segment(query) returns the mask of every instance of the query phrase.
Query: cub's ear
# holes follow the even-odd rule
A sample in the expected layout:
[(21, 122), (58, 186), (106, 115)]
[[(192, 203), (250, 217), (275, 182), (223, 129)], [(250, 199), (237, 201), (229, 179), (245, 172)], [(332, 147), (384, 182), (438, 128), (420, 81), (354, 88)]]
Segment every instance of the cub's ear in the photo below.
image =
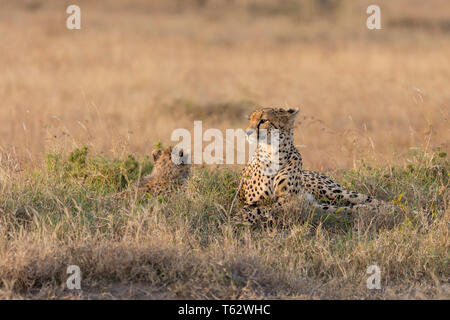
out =
[(289, 108), (287, 111), (290, 117), (295, 117), (299, 112), (299, 108), (293, 109), (294, 108)]
[(152, 151), (152, 156), (155, 162), (157, 161), (160, 156), (162, 152), (161, 149), (156, 149)]
[(181, 164), (185, 163), (184, 154), (184, 153), (183, 149), (178, 147), (173, 147), (175, 148), (171, 148), (171, 158), (173, 162), (174, 163), (178, 165)]

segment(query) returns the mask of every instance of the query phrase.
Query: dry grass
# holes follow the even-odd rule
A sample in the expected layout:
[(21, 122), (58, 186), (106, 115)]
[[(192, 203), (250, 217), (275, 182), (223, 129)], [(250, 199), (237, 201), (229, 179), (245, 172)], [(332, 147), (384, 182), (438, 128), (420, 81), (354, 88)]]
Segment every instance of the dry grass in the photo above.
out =
[[(450, 132), (448, 122), (450, 98), (448, 87), (450, 76), (449, 1), (433, 0), (433, 5), (419, 1), (381, 1), (383, 30), (369, 32), (365, 27), (365, 1), (329, 1), (329, 6), (319, 6), (307, 1), (288, 1), (281, 8), (268, 1), (216, 2), (201, 7), (201, 1), (180, 2), (174, 1), (78, 1), (82, 9), (82, 31), (70, 31), (65, 28), (65, 3), (60, 1), (2, 1), (0, 24), (0, 80), (0, 298), (40, 297), (93, 298), (124, 297), (157, 298), (449, 298), (449, 257), (448, 159), (441, 152), (448, 152)], [(245, 128), (246, 120), (241, 116), (258, 106), (301, 106), (302, 114), (294, 136), (305, 159), (305, 168), (329, 171), (346, 186), (390, 201), (404, 195), (398, 213), (383, 212), (372, 222), (372, 216), (320, 218), (304, 209), (290, 228), (261, 231), (232, 226), (223, 211), (229, 206), (239, 176), (236, 170), (197, 168), (189, 183), (189, 191), (166, 202), (126, 199), (122, 204), (112, 200), (110, 196), (138, 175), (133, 166), (140, 163), (146, 171), (152, 169), (145, 158), (158, 140), (169, 145), (171, 132), (178, 127), (193, 128), (193, 120), (203, 120), (203, 128)], [(67, 164), (67, 152), (84, 144), (94, 151), (86, 168), (55, 167), (55, 157)], [(83, 269), (83, 293), (75, 293), (65, 290), (66, 266), (73, 263)], [(365, 289), (366, 266), (376, 262), (382, 270), (383, 290), (375, 292)], [(138, 162), (125, 156), (133, 152)], [(31, 221), (22, 221), (20, 217), (32, 216)], [(132, 174), (124, 178), (123, 168)]]
[[(70, 31), (65, 28), (65, 11), (62, 3), (37, 1), (31, 3), (41, 3), (36, 10), (25, 9), (21, 2), (7, 1), (1, 13), (0, 26), (2, 47), (9, 48), (0, 52), (0, 95), (1, 99), (0, 124), (1, 146), (13, 148), (22, 159), (34, 161), (42, 157), (46, 147), (67, 142), (88, 142), (98, 150), (110, 151), (118, 145), (125, 144), (129, 150), (143, 154), (150, 152), (155, 141), (169, 142), (171, 131), (181, 127), (193, 129), (192, 119), (171, 115), (164, 107), (187, 100), (194, 106), (225, 105), (241, 101), (249, 101), (262, 106), (300, 106), (304, 117), (296, 132), (297, 144), (307, 145), (303, 150), (308, 168), (318, 169), (354, 167), (361, 157), (370, 158), (382, 165), (405, 155), (409, 147), (424, 146), (431, 130), (431, 145), (448, 148), (450, 135), (448, 120), (450, 95), (448, 91), (450, 43), (447, 32), (432, 29), (389, 27), (389, 22), (407, 16), (415, 17), (421, 8), (427, 17), (431, 7), (441, 15), (449, 11), (446, 2), (434, 1), (442, 7), (415, 5), (405, 14), (402, 6), (382, 2), (384, 31), (368, 31), (365, 27), (364, 5), (352, 6), (345, 1), (339, 16), (310, 19), (289, 16), (251, 13), (238, 6), (218, 12), (214, 10), (173, 12), (169, 10), (143, 10), (143, 1), (134, 1), (127, 5), (80, 2), (83, 12), (82, 31)], [(233, 109), (229, 120), (227, 116), (229, 109), (224, 106), (221, 118), (202, 118), (205, 128), (242, 128), (247, 124), (245, 119), (235, 119)]]
[[(239, 178), (238, 171), (195, 168), (185, 193), (176, 194), (170, 199), (140, 200), (131, 191), (128, 198), (117, 202), (112, 195), (122, 188), (120, 176), (125, 162), (89, 155), (86, 161), (62, 158), (56, 167), (51, 160), (47, 166), (25, 174), (9, 174), (0, 191), (2, 213), (0, 223), (0, 295), (4, 298), (32, 297), (99, 298), (103, 297), (174, 298), (412, 298), (449, 298), (448, 254), (449, 250), (448, 161), (444, 155), (418, 153), (410, 156), (411, 165), (405, 168), (395, 167), (380, 169), (365, 167), (336, 175), (337, 179), (352, 189), (370, 193), (386, 200), (395, 199), (398, 207), (395, 211), (382, 211), (375, 215), (363, 211), (359, 216), (321, 216), (300, 205), (287, 208), (291, 224), (263, 230), (231, 224), (227, 211)], [(73, 263), (83, 271), (83, 291), (74, 293), (65, 288), (66, 268)], [(383, 290), (379, 291), (366, 290), (366, 267), (376, 263), (381, 269)], [(130, 294), (134, 291), (130, 287), (141, 288), (140, 293)]]

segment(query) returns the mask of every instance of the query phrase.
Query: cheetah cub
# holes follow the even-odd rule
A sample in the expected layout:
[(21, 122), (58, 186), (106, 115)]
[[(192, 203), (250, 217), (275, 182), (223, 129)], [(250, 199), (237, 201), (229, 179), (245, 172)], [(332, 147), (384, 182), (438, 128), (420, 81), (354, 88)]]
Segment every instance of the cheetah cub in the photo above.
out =
[[(244, 206), (237, 216), (237, 220), (252, 223), (260, 222), (264, 223), (271, 221), (294, 197), (301, 197), (314, 207), (325, 213), (354, 212), (361, 206), (375, 208), (383, 202), (363, 194), (346, 190), (337, 183), (321, 173), (302, 169), (302, 158), (300, 153), (294, 145), (293, 140), (293, 132), (295, 119), (298, 113), (298, 109), (265, 108), (254, 111), (249, 118), (250, 124), (246, 132), (250, 143), (257, 143), (255, 152), (243, 170), (242, 185), (238, 195)], [(274, 158), (278, 165), (273, 168)], [(338, 202), (343, 206), (337, 206)], [(275, 137), (273, 140), (268, 137)]]
[[(138, 187), (138, 194), (147, 193), (154, 197), (158, 197), (161, 196), (166, 197), (184, 187), (189, 176), (191, 166), (188, 160), (188, 155), (184, 153), (183, 149), (178, 149), (173, 147), (169, 147), (165, 149), (156, 149), (152, 151), (152, 155), (154, 162), (154, 166), (152, 172), (148, 175), (143, 177)], [(126, 195), (126, 191), (120, 193), (117, 197), (122, 198)]]
[(139, 186), (139, 191), (147, 192), (153, 196), (167, 196), (184, 186), (189, 176), (191, 166), (188, 162), (188, 156), (184, 153), (183, 149), (178, 149), (173, 147), (169, 147), (163, 150), (158, 149), (153, 150), (152, 154), (155, 164), (151, 173), (143, 178)]

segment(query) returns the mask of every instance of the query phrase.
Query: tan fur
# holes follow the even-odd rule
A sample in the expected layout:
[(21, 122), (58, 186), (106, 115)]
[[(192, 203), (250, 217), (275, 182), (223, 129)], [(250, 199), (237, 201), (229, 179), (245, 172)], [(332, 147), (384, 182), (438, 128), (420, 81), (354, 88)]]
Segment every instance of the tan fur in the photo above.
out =
[(185, 184), (190, 172), (190, 164), (188, 164), (186, 160), (187, 158), (182, 149), (176, 151), (172, 146), (163, 150), (157, 149), (152, 152), (155, 163), (151, 174), (143, 178), (143, 179), (139, 187), (139, 191), (146, 192), (154, 196), (166, 196), (175, 191)]
[[(182, 149), (176, 150), (172, 147), (167, 148), (162, 150), (158, 149), (153, 150), (152, 155), (154, 162), (154, 166), (151, 174), (143, 177), (138, 187), (138, 191), (140, 194), (147, 193), (153, 197), (157, 197), (161, 196), (166, 197), (177, 191), (185, 185), (190, 173), (191, 165), (187, 163), (187, 156)], [(117, 198), (125, 198), (128, 192), (124, 191), (116, 195)]]
[[(254, 111), (250, 116), (250, 125), (246, 132), (250, 138), (258, 142), (257, 150), (243, 171), (243, 181), (240, 193), (240, 199), (244, 206), (236, 218), (252, 223), (272, 221), (287, 202), (300, 197), (308, 201), (315, 207), (326, 213), (347, 212), (355, 212), (360, 206), (376, 208), (381, 202), (366, 195), (345, 190), (338, 184), (323, 174), (302, 169), (302, 157), (293, 144), (293, 131), (295, 118), (299, 110), (291, 109), (286, 110), (279, 108), (265, 108)], [(268, 137), (274, 133), (274, 129), (279, 129), (279, 150), (277, 155), (276, 149), (270, 144), (262, 143), (260, 137), (262, 133), (261, 129), (265, 129)], [(279, 166), (276, 172), (271, 169), (271, 160), (274, 155), (278, 156)], [(342, 203), (345, 205), (340, 207), (335, 204)]]

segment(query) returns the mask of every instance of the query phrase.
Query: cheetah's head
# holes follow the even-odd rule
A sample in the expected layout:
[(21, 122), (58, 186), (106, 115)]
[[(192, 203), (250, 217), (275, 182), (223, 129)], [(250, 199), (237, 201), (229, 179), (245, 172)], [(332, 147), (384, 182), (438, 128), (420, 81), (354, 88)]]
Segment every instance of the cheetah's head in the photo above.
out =
[(152, 171), (152, 176), (158, 175), (161, 176), (169, 176), (172, 178), (180, 180), (187, 178), (189, 174), (191, 165), (190, 165), (188, 156), (183, 149), (175, 147), (170, 147), (163, 149), (156, 149), (152, 151), (152, 156), (154, 160), (154, 167)]
[(278, 130), (280, 135), (292, 132), (294, 125), (295, 119), (300, 109), (265, 108), (263, 108), (253, 111), (249, 117), (250, 123), (249, 127), (246, 129), (246, 133), (250, 142), (256, 141), (260, 141), (263, 139), (269, 143), (271, 142), (269, 137), (274, 130)]

